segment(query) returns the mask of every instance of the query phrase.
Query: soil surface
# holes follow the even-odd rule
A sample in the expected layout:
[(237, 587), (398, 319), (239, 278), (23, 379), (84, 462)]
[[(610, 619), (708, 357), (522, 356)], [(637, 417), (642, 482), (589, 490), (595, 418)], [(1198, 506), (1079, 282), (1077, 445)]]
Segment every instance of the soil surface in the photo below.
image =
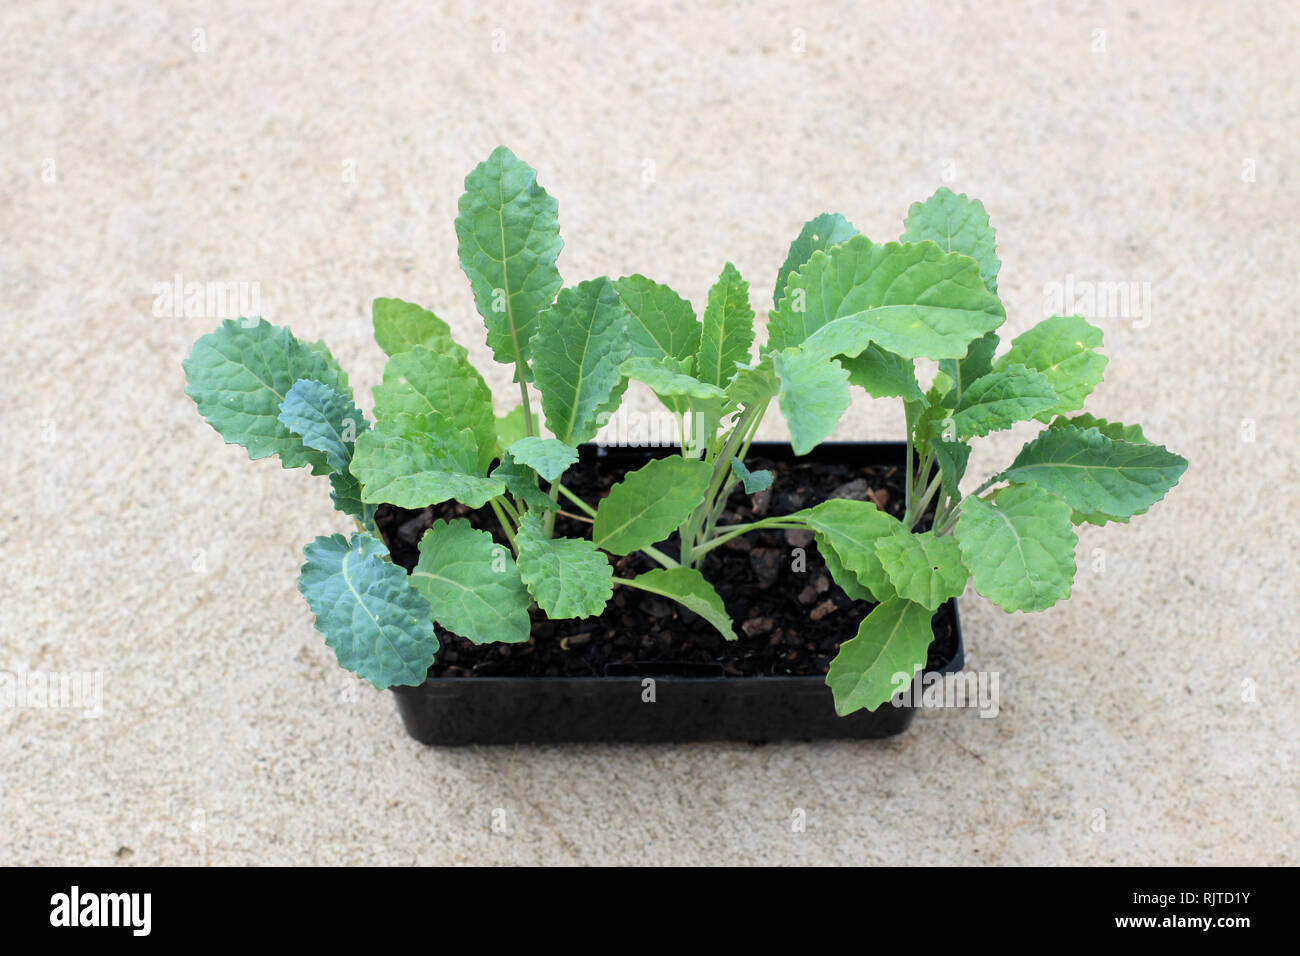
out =
[[(841, 642), (851, 639), (872, 604), (850, 600), (834, 583), (809, 531), (756, 531), (713, 550), (699, 569), (714, 584), (732, 618), (739, 641), (726, 641), (711, 625), (673, 601), (633, 589), (618, 587), (601, 615), (581, 620), (550, 621), (534, 607), (532, 635), (527, 643), (477, 645), (439, 628), (441, 647), (429, 676), (604, 676), (609, 665), (651, 662), (719, 666), (726, 675), (824, 675)], [(751, 470), (770, 469), (775, 474), (771, 489), (751, 496), (736, 488), (720, 523), (740, 523), (791, 512), (836, 497), (869, 500), (900, 519), (904, 509), (903, 467), (775, 460), (752, 456), (746, 461)], [(453, 501), (416, 511), (381, 505), (376, 520), (396, 563), (411, 571), (418, 560), (418, 541), (435, 519), (467, 518), (474, 527), (489, 531), (502, 545), (507, 543), (491, 509), (472, 510)], [(565, 485), (594, 506), (630, 468), (598, 460), (573, 465), (565, 475)], [(949, 603), (935, 614), (928, 667), (949, 661), (955, 649), (955, 621)], [(640, 553), (614, 559), (616, 576), (633, 577), (658, 566)], [(555, 534), (588, 538), (590, 525), (559, 516)], [(679, 552), (675, 534), (658, 548), (673, 556)], [(929, 514), (918, 527), (928, 527)]]

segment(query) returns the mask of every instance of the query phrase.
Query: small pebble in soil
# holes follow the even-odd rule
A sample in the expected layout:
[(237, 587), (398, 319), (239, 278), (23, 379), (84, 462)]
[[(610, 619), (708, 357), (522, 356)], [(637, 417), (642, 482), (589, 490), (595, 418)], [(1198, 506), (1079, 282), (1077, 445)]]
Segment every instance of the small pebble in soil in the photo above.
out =
[(834, 600), (829, 599), (820, 603), (809, 612), (810, 619), (817, 622), (837, 609)]

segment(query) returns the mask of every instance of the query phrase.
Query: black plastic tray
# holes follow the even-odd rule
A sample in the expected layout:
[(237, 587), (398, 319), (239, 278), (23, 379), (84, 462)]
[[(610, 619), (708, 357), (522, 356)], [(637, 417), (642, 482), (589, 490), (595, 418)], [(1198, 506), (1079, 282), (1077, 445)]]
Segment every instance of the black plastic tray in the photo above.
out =
[[(429, 678), (419, 686), (393, 687), (403, 722), (411, 737), (430, 745), (602, 742), (682, 742), (712, 740), (760, 742), (785, 739), (860, 739), (892, 736), (905, 730), (914, 719), (914, 708), (890, 702), (871, 712), (859, 711), (845, 717), (836, 716), (824, 676), (723, 677), (720, 666), (650, 663), (618, 666), (603, 677), (471, 677)], [(803, 460), (887, 465), (904, 463), (905, 445), (894, 443), (824, 443)], [(587, 445), (580, 448), (580, 463), (603, 459), (620, 464), (634, 464), (675, 452), (671, 447), (630, 448)], [(964, 648), (955, 599), (949, 603), (954, 620), (955, 653), (932, 672), (955, 673), (964, 666)], [(755, 442), (750, 454), (773, 459), (794, 457), (788, 444)]]

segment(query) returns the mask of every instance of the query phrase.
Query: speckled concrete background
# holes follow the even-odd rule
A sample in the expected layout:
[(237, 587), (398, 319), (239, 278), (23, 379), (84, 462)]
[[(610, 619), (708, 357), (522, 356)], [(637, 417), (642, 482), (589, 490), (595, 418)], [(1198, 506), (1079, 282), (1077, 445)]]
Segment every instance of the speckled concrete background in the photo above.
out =
[[(1300, 116), (1297, 7), (1279, 3), (859, 4), (496, 4), (262, 3), (5, 4), (0, 15), (0, 288), (3, 292), (0, 671), (103, 671), (103, 716), (31, 706), (0, 711), (0, 863), (1296, 863), (1300, 856), (1297, 780), (1297, 372), (1294, 358)], [(451, 226), (464, 174), (500, 142), (529, 160), (560, 204), (566, 279), (644, 270), (700, 304), (723, 260), (735, 261), (761, 309), (787, 244), (808, 216), (839, 209), (871, 237), (896, 237), (908, 205), (943, 183), (984, 199), (998, 228), (1010, 335), (1044, 317), (1049, 291), (1068, 282), (1137, 282), (1143, 309), (1097, 318), (1112, 361), (1091, 411), (1133, 421), (1192, 461), (1180, 489), (1134, 525), (1083, 529), (1075, 597), (1041, 616), (1006, 615), (970, 592), (963, 602), (970, 666), (1001, 674), (1001, 714), (927, 711), (906, 736), (884, 743), (426, 750), (403, 735), (390, 696), (346, 681), (294, 588), (303, 542), (346, 526), (318, 480), (224, 447), (184, 395), (179, 361), (216, 318), (155, 316), (153, 286), (173, 280), (257, 283), (266, 317), (331, 344), (367, 403), (383, 359), (368, 337), (368, 302), (378, 294), (418, 299), (449, 319), (498, 387), (509, 374), (487, 360)], [(895, 438), (901, 411), (865, 399), (843, 420), (841, 438)], [(977, 478), (1011, 457), (1027, 431), (990, 439), (971, 467)], [(806, 810), (806, 832), (791, 832), (794, 808)]]

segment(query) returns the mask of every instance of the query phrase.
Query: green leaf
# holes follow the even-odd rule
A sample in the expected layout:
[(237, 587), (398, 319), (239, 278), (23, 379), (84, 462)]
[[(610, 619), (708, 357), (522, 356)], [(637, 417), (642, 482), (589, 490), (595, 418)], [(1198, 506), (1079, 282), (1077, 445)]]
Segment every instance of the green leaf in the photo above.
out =
[(189, 357), (182, 363), (187, 379), (186, 393), (194, 400), (202, 417), (229, 443), (245, 447), (253, 461), (278, 453), (286, 469), (311, 465), (315, 474), (326, 474), (330, 469), (323, 453), (310, 448), (279, 419), (280, 408), (291, 387), (302, 378), (318, 381), (350, 396), (345, 377), (325, 351), (295, 339), (286, 328), (274, 326), (259, 318), (254, 325), (247, 320), (229, 320), (196, 342)]
[(1097, 418), (1090, 414), (1085, 413), (1073, 417), (1059, 416), (1050, 423), (1049, 428), (1075, 427), (1081, 429), (1095, 428), (1110, 439), (1137, 444), (1150, 444), (1139, 425), (1126, 425)]
[(703, 319), (700, 348), (696, 368), (697, 378), (714, 386), (725, 387), (735, 376), (738, 364), (748, 363), (754, 336), (754, 312), (749, 301), (749, 286), (732, 263), (727, 261), (719, 278), (709, 292)]
[(572, 464), (578, 460), (578, 450), (556, 439), (531, 436), (522, 438), (511, 444), (507, 450), (514, 460), (531, 468), (548, 481), (555, 481)]
[(453, 498), (473, 508), (483, 507), (491, 498), (504, 493), (506, 485), (500, 480), (484, 477), (477, 469), (477, 449), (473, 434), (467, 429), (457, 429), (444, 419), (432, 418), (423, 421), (425, 431), (415, 432), (406, 430), (398, 422), (379, 422), (374, 428), (358, 437), (351, 466), (352, 473), (362, 482), (364, 502), (388, 503), (413, 510)]
[(965, 356), (960, 359), (944, 359), (939, 362), (940, 370), (951, 379), (956, 398), (960, 398), (970, 383), (987, 375), (992, 369), (993, 356), (999, 343), (999, 335), (995, 332), (990, 332), (972, 342)]
[(933, 437), (929, 442), (929, 447), (934, 453), (941, 475), (941, 488), (943, 493), (955, 501), (961, 499), (960, 482), (965, 474), (971, 450), (970, 445), (960, 442), (952, 442)]
[(797, 455), (805, 455), (833, 432), (842, 414), (850, 406), (849, 374), (837, 361), (800, 349), (792, 349), (772, 355), (774, 370), (781, 386), (779, 398), (781, 410), (788, 423), (793, 447)]
[(525, 412), (525, 407), (521, 403), (505, 414), (497, 417), (496, 422), (497, 447), (503, 451), (517, 440), (527, 436)]
[(1064, 426), (1046, 429), (1024, 447), (1003, 475), (1008, 481), (1034, 484), (1062, 499), (1078, 512), (1086, 515), (1096, 513), (1117, 517), (1132, 516), (1159, 501), (1177, 483), (1187, 466), (1186, 460), (1156, 444), (1137, 444), (1110, 439), (1096, 429)]
[(303, 379), (295, 383), (287, 393), (278, 417), (280, 422), (301, 439), (307, 447), (323, 453), (331, 470), (336, 473), (345, 473), (350, 463), (356, 435), (370, 428), (367, 420), (354, 404), (350, 394), (342, 394), (329, 386), (311, 379)]
[(563, 245), (559, 232), (556, 201), (537, 184), (535, 171), (502, 145), (468, 175), (455, 222), (460, 263), (470, 282), (477, 308), (487, 327), (487, 342), (498, 362), (518, 365), (516, 380), (531, 381), (528, 363), (531, 355), (530, 345), (540, 313), (549, 306), (563, 284), (555, 262)]
[(606, 556), (588, 540), (568, 538), (547, 538), (539, 517), (530, 513), (524, 516), (516, 540), (518, 551), (517, 564), (522, 581), (533, 598), (550, 619), (586, 618), (601, 613), (612, 593), (612, 569)]
[(737, 640), (731, 620), (720, 597), (712, 586), (697, 569), (679, 567), (667, 569), (656, 569), (629, 580), (620, 578), (619, 583), (672, 599), (704, 619), (713, 626), (728, 640)]
[(561, 291), (554, 305), (541, 316), (533, 345), (535, 374), (548, 429), (561, 441), (572, 446), (591, 439), (601, 426), (600, 416), (619, 400), (625, 387), (618, 367), (631, 351), (628, 314), (608, 277), (600, 277)]
[[(1059, 416), (1052, 421), (1048, 428), (1074, 427), (1082, 429), (1097, 428), (1100, 433), (1111, 439), (1136, 444), (1152, 444), (1143, 433), (1141, 426), (1109, 422), (1085, 413), (1073, 417)], [(1109, 522), (1128, 523), (1131, 517), (1145, 513), (1147, 509), (1141, 509), (1132, 516), (1121, 516), (1109, 515), (1099, 512), (1091, 513), (1073, 512), (1072, 521), (1076, 525), (1086, 523), (1101, 526)]]
[(468, 361), (451, 354), (433, 352), (419, 345), (390, 357), (385, 367), (382, 384), (374, 389), (374, 414), (378, 422), (391, 422), (404, 415), (441, 417), (457, 429), (469, 429), (475, 440), (478, 473), (485, 473), (497, 453), (496, 421), (490, 390), (479, 373)]
[(860, 582), (854, 573), (847, 570), (840, 561), (834, 550), (819, 541), (819, 552), (832, 578), (838, 587), (849, 597), (854, 600), (860, 600), (878, 603), (873, 593)]
[(910, 207), (902, 237), (903, 242), (916, 243), (926, 240), (934, 241), (944, 252), (957, 253), (971, 257), (978, 263), (981, 278), (990, 292), (997, 293), (997, 279), (1001, 264), (995, 252), (995, 234), (982, 203), (961, 194), (955, 194), (945, 187), (941, 187), (925, 202), (915, 203)]
[(858, 356), (837, 358), (848, 373), (850, 384), (862, 387), (867, 393), (876, 398), (899, 397), (909, 401), (920, 400), (925, 396), (916, 381), (914, 361), (885, 350), (874, 344), (869, 344)]
[(453, 353), (463, 360), (468, 358), (467, 350), (453, 341), (449, 325), (430, 311), (420, 306), (396, 298), (376, 298), (371, 306), (375, 339), (380, 348), (389, 356), (420, 346), (439, 353)]
[(638, 549), (656, 544), (669, 536), (703, 500), (708, 490), (712, 471), (711, 466), (700, 460), (672, 456), (650, 461), (639, 469), (626, 475), (599, 504), (594, 522), (593, 539), (596, 546), (615, 554), (627, 554)]
[(1070, 520), (1070, 508), (1062, 500), (1033, 485), (1013, 485), (1001, 490), (992, 504), (974, 496), (965, 498), (954, 532), (966, 566), (970, 570), (979, 593), (1008, 611), (1040, 611), (1069, 596), (1075, 569), (1075, 537)]
[(620, 367), (621, 374), (628, 378), (643, 382), (670, 408), (679, 413), (694, 405), (720, 408), (726, 398), (726, 394), (722, 388), (702, 381), (680, 370), (691, 366), (690, 361), (680, 362), (671, 358), (653, 359), (642, 357), (634, 357), (623, 362)]
[(938, 537), (931, 531), (916, 533), (897, 530), (892, 534), (877, 540), (876, 553), (898, 596), (922, 605), (932, 613), (945, 601), (962, 593), (969, 574), (963, 562), (959, 544), (950, 537)]
[(805, 265), (814, 252), (826, 250), (858, 234), (852, 224), (839, 213), (824, 213), (807, 222), (791, 245), (786, 259), (779, 271), (773, 294), (773, 305), (778, 306), (786, 290), (789, 277)]
[(1082, 407), (1086, 398), (1102, 380), (1108, 358), (1092, 350), (1102, 345), (1103, 332), (1078, 316), (1054, 316), (1041, 322), (1013, 340), (1009, 352), (998, 360), (994, 369), (1001, 369), (1020, 364), (1043, 373), (1060, 398), (1052, 408), (1035, 415), (1041, 421), (1047, 422), (1054, 413), (1074, 410)]
[(890, 700), (894, 694), (910, 684), (916, 672), (924, 668), (928, 648), (933, 639), (930, 612), (916, 603), (895, 597), (878, 604), (862, 621), (855, 637), (844, 643), (828, 669), (826, 683), (832, 690), (836, 712), (842, 716), (861, 709), (873, 710)]
[(1042, 372), (1019, 365), (1003, 365), (972, 383), (962, 394), (952, 415), (958, 437), (962, 439), (986, 435), (993, 431), (1010, 428), (1013, 424), (1030, 419), (1036, 415), (1055, 406), (1059, 400), (1048, 379)]
[(531, 508), (541, 510), (556, 510), (559, 506), (540, 490), (537, 484), (538, 476), (533, 469), (515, 461), (509, 452), (506, 452), (497, 467), (491, 472), (490, 477), (503, 482), (509, 492), (515, 499)]
[(429, 602), (433, 619), (447, 629), (477, 644), (496, 642), (519, 643), (529, 640), (531, 625), (528, 611), (531, 601), (507, 548), (495, 543), (487, 532), (472, 528), (466, 519), (457, 519), (450, 522), (440, 519), (435, 521), (419, 543), (420, 559), (410, 577), (411, 583)]
[(771, 486), (773, 479), (773, 473), (769, 470), (750, 471), (738, 457), (731, 457), (731, 470), (735, 477), (740, 480), (746, 494), (754, 494), (764, 490)]
[(829, 499), (813, 507), (807, 519), (808, 527), (814, 531), (819, 549), (825, 558), (831, 550), (843, 569), (855, 576), (859, 584), (868, 590), (875, 600), (887, 600), (895, 595), (895, 590), (876, 553), (877, 541), (898, 531), (905, 532), (903, 524), (891, 515), (881, 511), (869, 502), (844, 499)]
[(816, 252), (799, 272), (791, 276), (784, 298), (769, 319), (769, 350), (780, 350), (798, 345), (828, 355), (858, 356), (872, 342), (905, 358), (955, 359), (965, 356), (971, 342), (1001, 325), (1005, 316), (1001, 303), (982, 283), (975, 262), (968, 257), (944, 253), (934, 243), (876, 245), (860, 235), (832, 248), (828, 253)]
[(630, 313), (629, 329), (632, 342), (631, 356), (659, 359), (665, 356), (683, 360), (695, 356), (700, 350), (702, 328), (690, 303), (667, 286), (655, 282), (641, 275), (633, 275), (615, 280), (614, 287)]
[(780, 393), (780, 383), (773, 369), (773, 363), (770, 355), (765, 355), (757, 364), (739, 368), (736, 379), (726, 387), (727, 403), (733, 406), (757, 407), (763, 405)]
[(364, 503), (361, 498), (361, 485), (358, 479), (349, 472), (330, 473), (329, 478), (332, 487), (331, 498), (337, 510), (360, 520), (364, 525), (370, 526), (378, 506)]
[(357, 533), (349, 540), (340, 534), (317, 538), (306, 546), (298, 587), (314, 614), (316, 626), (336, 654), (340, 664), (380, 689), (396, 685), (421, 685), (439, 647), (427, 600), (409, 586), (405, 571), (385, 559), (389, 551), (373, 536)]

